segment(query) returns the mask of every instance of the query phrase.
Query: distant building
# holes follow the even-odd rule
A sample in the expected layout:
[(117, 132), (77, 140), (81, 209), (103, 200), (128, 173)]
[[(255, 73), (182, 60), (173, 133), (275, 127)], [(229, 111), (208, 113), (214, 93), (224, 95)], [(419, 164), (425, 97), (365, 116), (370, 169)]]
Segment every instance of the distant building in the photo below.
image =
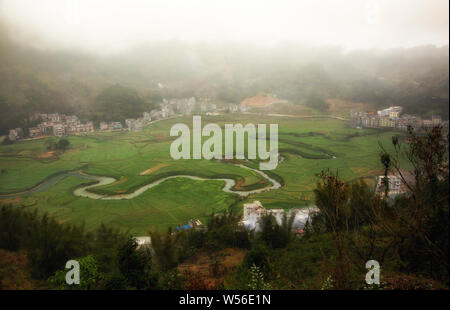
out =
[(161, 116), (162, 118), (166, 118), (168, 117), (168, 113), (169, 113), (167, 108), (162, 108), (161, 111)]
[(432, 122), (433, 126), (437, 126), (442, 124), (442, 120), (441, 116), (437, 115), (433, 115), (432, 118)]
[(10, 141), (16, 141), (20, 139), (20, 137), (17, 130), (15, 129), (11, 129), (9, 132), (8, 137)]
[(402, 107), (390, 107), (390, 108), (378, 111), (375, 116), (373, 112), (366, 113), (368, 112), (352, 111), (350, 113), (350, 125), (355, 128), (391, 128), (403, 131), (407, 131), (409, 127), (415, 130), (419, 130), (425, 128), (431, 128), (437, 125), (444, 125), (446, 124), (439, 115), (433, 115), (431, 119), (423, 119), (418, 116), (406, 114), (401, 116)]
[(48, 117), (49, 120), (54, 123), (62, 121), (61, 120), (61, 118), (59, 114), (57, 113), (53, 113), (55, 114), (49, 114)]
[(133, 131), (137, 131), (142, 129), (143, 125), (143, 119), (127, 119), (125, 120), (128, 130)]
[(397, 106), (393, 106), (383, 110), (377, 111), (378, 116), (383, 117), (387, 117), (394, 118), (399, 117), (399, 116), (402, 111), (402, 107)]
[(127, 127), (130, 131), (133, 130), (134, 130), (134, 123), (135, 119), (125, 119), (125, 123)]
[(198, 219), (192, 219), (188, 221), (188, 225), (189, 225), (194, 228), (197, 228), (202, 226), (202, 224), (200, 220)]
[(252, 203), (248, 203), (244, 204), (243, 209), (243, 218), (240, 223), (247, 229), (259, 231), (261, 228), (260, 226), (262, 218), (267, 215), (273, 215), (279, 224), (281, 224), (285, 213), (289, 217), (294, 215), (293, 227), (292, 227), (294, 231), (298, 231), (299, 229), (303, 229), (305, 224), (309, 220), (311, 212), (317, 212), (318, 210), (315, 206), (314, 208), (294, 209), (290, 209), (288, 212), (283, 209), (265, 209), (259, 201), (255, 201)]
[(141, 119), (137, 119), (134, 124), (134, 129), (137, 131), (141, 130), (143, 127), (143, 121)]
[(40, 135), (40, 128), (38, 127), (31, 127), (27, 130), (29, 131), (29, 136), (31, 137), (35, 137)]
[(53, 126), (53, 135), (60, 137), (64, 136), (65, 134), (65, 129), (63, 125), (61, 124), (57, 124)]
[(162, 112), (157, 110), (152, 110), (151, 112), (150, 110), (151, 119), (161, 119), (162, 117)]
[(76, 133), (81, 134), (92, 132), (94, 131), (94, 129), (93, 122), (88, 122), (85, 124), (80, 124), (76, 125)]
[(151, 120), (151, 116), (149, 112), (143, 112), (143, 120), (146, 122), (150, 122)]
[(122, 124), (123, 123), (115, 121), (117, 122), (110, 122), (108, 125), (108, 129), (111, 130), (121, 130), (122, 128)]
[[(386, 178), (388, 178), (388, 196), (390, 197), (394, 197), (404, 192), (403, 185), (402, 187), (402, 182), (399, 176), (391, 175), (390, 175)], [(377, 188), (378, 193), (383, 196), (385, 195), (385, 176), (383, 175), (378, 177)]]
[(103, 130), (108, 130), (108, 124), (105, 122), (100, 122), (99, 126), (100, 130), (105, 131)]
[[(389, 127), (394, 128), (395, 126), (395, 122), (391, 119), (387, 117), (382, 117), (379, 119), (379, 123), (380, 127)], [(368, 125), (367, 127), (369, 127)]]
[(239, 108), (240, 107), (236, 104), (230, 104), (229, 107), (229, 111), (232, 113), (238, 112)]
[(422, 127), (426, 128), (430, 128), (433, 127), (433, 121), (429, 119), (423, 119), (422, 122)]

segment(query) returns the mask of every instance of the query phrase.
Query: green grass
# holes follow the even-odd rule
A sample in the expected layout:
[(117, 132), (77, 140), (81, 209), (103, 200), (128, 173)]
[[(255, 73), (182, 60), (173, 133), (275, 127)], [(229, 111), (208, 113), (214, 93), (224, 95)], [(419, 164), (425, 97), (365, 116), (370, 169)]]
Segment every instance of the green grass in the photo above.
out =
[[(19, 142), (13, 145), (0, 146), (0, 193), (18, 192), (32, 187), (53, 175), (62, 171), (81, 170), (89, 174), (115, 177), (118, 181), (112, 184), (96, 188), (97, 192), (112, 194), (130, 192), (143, 185), (168, 175), (187, 174), (213, 178), (225, 177), (234, 179), (248, 189), (263, 186), (259, 174), (224, 162), (201, 160), (174, 160), (169, 156), (170, 144), (175, 138), (169, 136), (171, 126), (177, 122), (192, 124), (192, 118), (179, 118), (154, 123), (140, 132), (95, 133), (85, 136), (69, 136), (70, 149), (56, 158), (43, 159), (40, 155), (46, 152), (45, 139)], [(260, 200), (267, 208), (288, 208), (312, 204), (312, 192), (318, 179), (317, 174), (328, 168), (339, 173), (346, 181), (364, 177), (369, 178), (382, 168), (378, 158), (380, 141), (389, 148), (392, 135), (399, 135), (398, 132), (385, 132), (369, 129), (358, 130), (348, 127), (345, 122), (331, 119), (304, 119), (230, 114), (212, 117), (202, 117), (202, 125), (213, 122), (222, 126), (226, 123), (255, 123), (279, 123), (279, 148), (284, 160), (276, 169), (270, 172), (285, 183), (282, 189), (253, 195), (240, 202), (239, 206), (246, 201)], [(72, 194), (73, 188), (87, 181), (76, 177), (67, 177), (54, 186), (15, 203), (17, 205), (49, 213), (66, 223), (85, 223), (87, 228), (92, 229), (103, 223), (130, 230), (135, 234), (146, 234), (151, 226), (163, 229), (186, 223), (190, 218), (197, 217), (203, 219), (214, 210), (220, 211), (237, 202), (237, 196), (221, 192), (223, 183), (219, 181), (197, 181), (185, 179), (169, 180), (131, 200), (101, 201), (77, 197)], [(143, 171), (156, 166), (160, 168), (147, 175), (139, 175)]]

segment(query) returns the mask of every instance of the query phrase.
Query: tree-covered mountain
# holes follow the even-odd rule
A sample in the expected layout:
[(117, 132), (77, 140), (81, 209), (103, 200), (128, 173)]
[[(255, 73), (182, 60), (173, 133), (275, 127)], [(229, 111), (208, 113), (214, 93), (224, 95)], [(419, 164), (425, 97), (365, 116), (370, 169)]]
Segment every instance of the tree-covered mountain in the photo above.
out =
[[(110, 56), (100, 56), (77, 51), (36, 49), (17, 43), (4, 31), (0, 31), (0, 108), (1, 112), (0, 132), (5, 133), (9, 128), (25, 126), (24, 119), (36, 112), (60, 112), (75, 113), (85, 119), (103, 117), (107, 120), (118, 118), (138, 116), (144, 106), (153, 107), (163, 98), (197, 96), (221, 102), (239, 102), (258, 93), (270, 93), (297, 103), (313, 95), (323, 99), (335, 98), (368, 103), (375, 109), (391, 105), (402, 105), (407, 113), (426, 114), (437, 113), (448, 119), (449, 77), (449, 47), (423, 46), (405, 49), (344, 51), (336, 47), (309, 47), (291, 44), (281, 44), (271, 47), (259, 47), (241, 44), (228, 44), (186, 43), (178, 41), (169, 41), (148, 43)], [(118, 94), (127, 88), (128, 95)], [(114, 84), (118, 92), (111, 91)], [(124, 105), (116, 105), (124, 100)]]

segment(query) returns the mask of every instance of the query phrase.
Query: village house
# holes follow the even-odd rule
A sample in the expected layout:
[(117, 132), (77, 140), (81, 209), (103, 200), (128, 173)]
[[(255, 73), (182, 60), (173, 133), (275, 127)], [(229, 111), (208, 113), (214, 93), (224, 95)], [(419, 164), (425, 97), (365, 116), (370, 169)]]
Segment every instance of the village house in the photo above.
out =
[(240, 113), (241, 112), (247, 112), (248, 110), (247, 106), (239, 106)]
[(40, 136), (40, 128), (38, 127), (31, 127), (27, 130), (29, 131), (29, 136), (31, 137), (35, 137)]
[(108, 126), (107, 122), (100, 122), (99, 127), (99, 129), (103, 131), (108, 130)]
[(61, 137), (65, 135), (65, 129), (63, 125), (61, 124), (56, 124), (52, 126), (53, 130), (53, 135), (56, 136)]
[(121, 130), (122, 128), (122, 124), (123, 123), (115, 121), (117, 122), (110, 122), (108, 125), (108, 130)]
[(429, 119), (423, 119), (422, 122), (422, 127), (425, 128), (429, 128), (433, 127), (433, 121)]
[(143, 120), (148, 123), (151, 122), (151, 116), (149, 112), (143, 112)]
[(239, 108), (240, 107), (236, 104), (230, 104), (228, 108), (229, 112), (233, 113), (238, 112)]
[(40, 133), (43, 135), (48, 135), (53, 134), (53, 130), (51, 124), (50, 126), (47, 122), (43, 122), (43, 123), (38, 124), (39, 130), (40, 128)]
[(66, 135), (71, 135), (76, 133), (77, 129), (77, 124), (75, 123), (73, 124), (66, 124), (65, 127), (65, 131)]
[(94, 132), (94, 129), (93, 122), (88, 122), (85, 124), (80, 124), (76, 125), (76, 133), (78, 134), (82, 134), (92, 132)]
[(402, 110), (402, 107), (397, 106), (393, 106), (383, 110), (377, 111), (377, 114), (381, 117), (398, 118)]
[[(388, 195), (391, 199), (399, 195), (405, 193), (407, 190), (406, 186), (403, 182), (400, 176), (392, 174), (387, 176), (388, 180)], [(381, 197), (385, 197), (385, 175), (380, 175), (377, 179), (376, 191)], [(408, 183), (413, 181), (413, 177), (411, 173), (404, 171), (402, 174), (407, 180)]]
[(162, 112), (158, 110), (152, 110), (151, 112), (150, 110), (151, 119), (161, 119), (162, 117)]
[(406, 115), (400, 115), (402, 108), (400, 107), (392, 107), (378, 111), (376, 115), (372, 112), (350, 111), (350, 125), (355, 128), (394, 128), (400, 130), (405, 131), (410, 127), (414, 129), (431, 128), (434, 126), (441, 125), (446, 126), (446, 124), (439, 115), (433, 115), (431, 119), (422, 119), (418, 116), (405, 114)]
[(153, 110), (149, 113), (150, 112), (144, 112), (142, 118), (132, 119), (126, 119), (125, 122), (126, 125), (129, 131), (136, 131), (140, 130), (145, 126), (151, 123), (151, 119), (156, 114), (153, 112), (157, 110)]
[(16, 129), (11, 129), (9, 132), (8, 137), (10, 141), (16, 141), (21, 139), (22, 135), (22, 129), (20, 128), (14, 128)]
[(433, 127), (434, 126), (436, 126), (441, 125), (442, 121), (442, 120), (441, 116), (437, 115), (433, 115), (431, 120), (432, 120)]

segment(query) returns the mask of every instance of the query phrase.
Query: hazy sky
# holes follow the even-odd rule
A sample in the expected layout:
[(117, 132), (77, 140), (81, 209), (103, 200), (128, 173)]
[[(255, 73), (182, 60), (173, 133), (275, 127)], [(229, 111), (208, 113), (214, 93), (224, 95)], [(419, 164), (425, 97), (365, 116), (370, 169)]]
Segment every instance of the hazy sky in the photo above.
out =
[(258, 44), (272, 44), (281, 41), (292, 41), (302, 43), (320, 45), (339, 45), (349, 49), (379, 47), (383, 48), (420, 45), (425, 44), (448, 45), (449, 29), (449, 0), (443, 0), (182, 0), (0, 0), (0, 9), (1, 19), (9, 22), (11, 31), (26, 38), (38, 46), (79, 47), (102, 52), (113, 51), (148, 41), (155, 40), (175, 39), (193, 41), (247, 41)]

